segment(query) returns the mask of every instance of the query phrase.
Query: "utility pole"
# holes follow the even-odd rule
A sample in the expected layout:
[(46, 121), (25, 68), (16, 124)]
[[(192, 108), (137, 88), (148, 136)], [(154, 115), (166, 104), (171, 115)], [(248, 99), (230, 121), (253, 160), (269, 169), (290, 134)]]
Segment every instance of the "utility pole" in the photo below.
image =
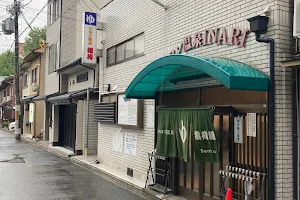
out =
[(19, 91), (20, 93), (19, 86), (19, 72), (20, 74), (19, 65), (19, 35), (18, 24), (18, 20), (20, 9), (20, 2), (16, 0), (14, 0), (14, 17), (15, 37), (15, 82), (14, 80), (15, 88), (15, 139), (20, 141), (21, 137), (20, 118), (20, 96)]

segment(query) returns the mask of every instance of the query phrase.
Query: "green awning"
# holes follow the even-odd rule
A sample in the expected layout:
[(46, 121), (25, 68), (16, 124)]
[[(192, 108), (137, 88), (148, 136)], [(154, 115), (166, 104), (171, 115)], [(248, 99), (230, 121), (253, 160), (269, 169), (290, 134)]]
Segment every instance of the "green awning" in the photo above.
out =
[(144, 68), (134, 79), (130, 84), (126, 90), (126, 98), (147, 99), (154, 99), (155, 95), (159, 88), (163, 87), (163, 85), (171, 83), (175, 84), (180, 81), (199, 79), (206, 77), (212, 77), (228, 88), (235, 90), (268, 91), (268, 82), (269, 84), (268, 76), (262, 72), (250, 66), (240, 62), (223, 58), (205, 58), (179, 54), (173, 54), (157, 59)]

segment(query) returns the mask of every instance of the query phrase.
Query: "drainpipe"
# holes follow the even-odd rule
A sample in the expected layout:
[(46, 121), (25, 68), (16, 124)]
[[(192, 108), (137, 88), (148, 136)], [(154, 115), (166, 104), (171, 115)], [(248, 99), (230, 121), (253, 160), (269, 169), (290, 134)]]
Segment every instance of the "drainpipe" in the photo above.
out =
[(274, 163), (275, 157), (275, 136), (274, 138), (275, 131), (274, 126), (275, 128), (275, 118), (274, 113), (275, 107), (274, 98), (275, 100), (274, 77), (274, 40), (271, 38), (260, 38), (260, 33), (255, 33), (257, 43), (258, 42), (267, 43), (269, 44), (269, 82), (268, 103), (268, 118), (269, 124), (268, 122), (269, 138), (269, 147), (268, 152), (269, 156), (268, 175), (268, 189), (269, 199), (274, 200), (275, 198), (275, 161)]
[(296, 91), (296, 96), (293, 96), (293, 138), (292, 142), (293, 150), (293, 179), (294, 185), (293, 190), (294, 194), (293, 195), (295, 200), (299, 200), (299, 196), (298, 194), (300, 187), (298, 183), (299, 179), (299, 137), (300, 127), (298, 122), (300, 118), (299, 107), (299, 71), (300, 70), (296, 69), (294, 70), (295, 74), (293, 84), (293, 91)]
[[(61, 58), (62, 50), (61, 48), (62, 44), (61, 46), (62, 40), (62, 21), (63, 15), (62, 17), (63, 11), (62, 13), (63, 9), (63, 3), (62, 1), (64, 0), (61, 0), (60, 3), (61, 4), (60, 7), (60, 25), (59, 40), (59, 65), (58, 67), (62, 66), (61, 65)], [(58, 74), (59, 78), (59, 91), (58, 91), (60, 94), (61, 90), (61, 74)]]
[(86, 125), (85, 123), (86, 127), (85, 125), (86, 134), (86, 138), (85, 145), (84, 144), (85, 148), (85, 156), (88, 156), (88, 132), (89, 116), (89, 88), (87, 88), (87, 98), (86, 113)]

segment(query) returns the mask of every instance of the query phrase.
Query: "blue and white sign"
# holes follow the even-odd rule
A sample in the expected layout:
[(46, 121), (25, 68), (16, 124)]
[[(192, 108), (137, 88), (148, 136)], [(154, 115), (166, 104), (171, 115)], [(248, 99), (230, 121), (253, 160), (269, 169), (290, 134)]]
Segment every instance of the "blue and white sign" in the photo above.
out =
[(238, 143), (242, 144), (243, 142), (243, 117), (234, 117), (234, 143)]
[(84, 13), (85, 19), (85, 24), (87, 25), (96, 26), (96, 19), (97, 15), (96, 13), (86, 12)]
[(82, 63), (85, 64), (96, 64), (96, 60), (97, 60), (96, 56), (97, 40), (97, 30), (96, 26), (97, 22), (97, 13), (85, 12), (83, 14), (83, 34), (82, 38), (83, 40)]

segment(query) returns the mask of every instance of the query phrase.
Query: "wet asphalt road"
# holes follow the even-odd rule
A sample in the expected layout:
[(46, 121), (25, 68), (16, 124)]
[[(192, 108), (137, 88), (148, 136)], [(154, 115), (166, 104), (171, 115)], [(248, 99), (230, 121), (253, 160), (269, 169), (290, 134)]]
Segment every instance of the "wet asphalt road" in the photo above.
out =
[(98, 176), (96, 173), (73, 164), (67, 160), (65, 160), (23, 141), (15, 141), (14, 135), (0, 130), (0, 200), (86, 200), (142, 200), (142, 193), (138, 190), (123, 185), (114, 180), (115, 184), (109, 181), (105, 175)]

